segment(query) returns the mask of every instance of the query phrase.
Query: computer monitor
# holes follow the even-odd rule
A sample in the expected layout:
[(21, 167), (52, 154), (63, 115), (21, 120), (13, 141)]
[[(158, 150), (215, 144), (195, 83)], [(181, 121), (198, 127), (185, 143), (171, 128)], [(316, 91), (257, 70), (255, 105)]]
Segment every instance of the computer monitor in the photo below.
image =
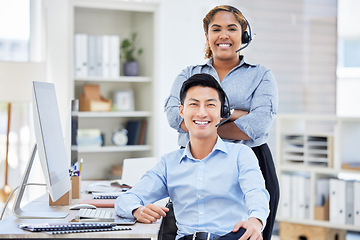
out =
[(20, 207), (20, 203), (25, 190), (32, 165), (37, 150), (44, 175), (48, 192), (53, 202), (57, 200), (66, 193), (71, 190), (71, 185), (69, 173), (70, 163), (67, 157), (62, 130), (55, 89), (54, 84), (45, 82), (33, 82), (33, 113), (36, 142), (31, 155), (26, 169), (23, 178), (13, 209), (14, 214), (19, 218), (63, 218), (67, 216), (67, 213), (53, 212), (24, 212)]

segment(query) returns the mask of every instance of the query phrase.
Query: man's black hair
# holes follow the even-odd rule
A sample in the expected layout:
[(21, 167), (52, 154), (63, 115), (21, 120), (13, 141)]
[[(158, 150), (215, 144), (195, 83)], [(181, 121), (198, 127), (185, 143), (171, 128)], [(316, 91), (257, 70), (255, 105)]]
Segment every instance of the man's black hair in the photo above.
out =
[(199, 73), (201, 74), (196, 74), (192, 76), (184, 82), (181, 88), (180, 93), (180, 101), (183, 106), (184, 102), (187, 92), (190, 88), (198, 86), (205, 87), (207, 87), (215, 89), (218, 93), (221, 104), (221, 106), (224, 106), (225, 102), (225, 93), (224, 91), (218, 82), (212, 75), (204, 73)]

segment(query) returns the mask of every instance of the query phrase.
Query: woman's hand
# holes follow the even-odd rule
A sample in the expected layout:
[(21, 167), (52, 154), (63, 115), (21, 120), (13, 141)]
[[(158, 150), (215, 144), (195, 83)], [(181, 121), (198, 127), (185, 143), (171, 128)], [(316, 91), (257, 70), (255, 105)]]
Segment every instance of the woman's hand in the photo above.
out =
[(167, 211), (168, 213), (169, 209), (165, 207), (157, 206), (153, 204), (146, 204), (148, 205), (137, 208), (134, 212), (133, 215), (137, 220), (138, 221), (144, 223), (151, 223), (155, 222), (162, 217), (165, 217)]
[(229, 121), (234, 121), (239, 118), (243, 116), (248, 114), (250, 112), (239, 110), (234, 110), (233, 113), (232, 113), (230, 118)]
[(248, 240), (246, 239), (253, 240), (263, 240), (261, 232), (262, 226), (262, 222), (258, 219), (253, 217), (251, 218), (250, 218), (246, 221), (240, 221), (234, 225), (233, 232), (237, 232), (240, 228), (242, 228), (246, 229), (245, 233), (243, 234), (239, 240)]

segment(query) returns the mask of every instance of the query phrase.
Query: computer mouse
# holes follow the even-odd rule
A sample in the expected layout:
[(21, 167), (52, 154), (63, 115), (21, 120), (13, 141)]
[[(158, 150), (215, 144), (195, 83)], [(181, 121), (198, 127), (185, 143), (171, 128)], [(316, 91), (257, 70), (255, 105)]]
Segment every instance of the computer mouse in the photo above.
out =
[(89, 204), (76, 204), (74, 205), (69, 207), (70, 210), (77, 210), (86, 208), (89, 209), (96, 209), (96, 206)]

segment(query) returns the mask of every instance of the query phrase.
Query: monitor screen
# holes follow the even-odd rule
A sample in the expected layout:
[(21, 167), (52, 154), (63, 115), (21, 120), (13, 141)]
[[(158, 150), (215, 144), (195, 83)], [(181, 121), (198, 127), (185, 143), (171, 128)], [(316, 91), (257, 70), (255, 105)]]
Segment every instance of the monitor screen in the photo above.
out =
[(65, 147), (60, 118), (55, 89), (54, 84), (45, 82), (33, 82), (33, 106), (34, 128), (39, 157), (44, 174), (47, 186), (47, 189), (51, 197), (52, 201), (56, 201), (67, 192), (69, 191), (71, 187), (69, 174), (70, 162), (67, 155)]

